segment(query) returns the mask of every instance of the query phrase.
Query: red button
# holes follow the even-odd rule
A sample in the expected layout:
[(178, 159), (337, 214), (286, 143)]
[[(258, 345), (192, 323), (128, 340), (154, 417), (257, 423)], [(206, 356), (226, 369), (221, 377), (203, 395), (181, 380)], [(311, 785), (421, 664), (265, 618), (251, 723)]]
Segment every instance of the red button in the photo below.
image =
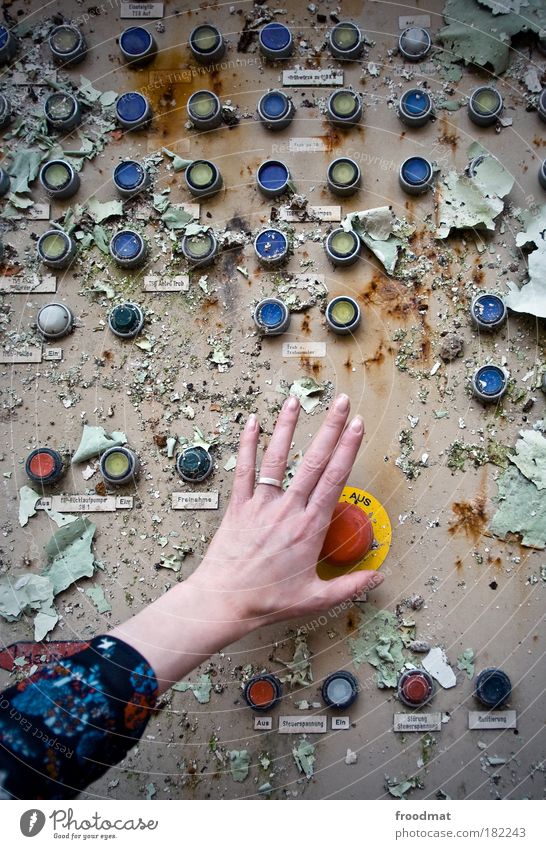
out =
[(360, 562), (372, 548), (374, 538), (372, 524), (366, 513), (355, 505), (340, 502), (334, 510), (331, 522), (326, 535), (319, 559), (327, 560), (331, 565), (341, 567), (350, 567)]
[(247, 692), (247, 695), (250, 701), (255, 705), (259, 707), (265, 707), (274, 701), (276, 694), (272, 683), (267, 680), (261, 679), (253, 683), (252, 683)]
[(29, 468), (31, 473), (37, 477), (46, 478), (55, 470), (55, 459), (49, 454), (44, 452), (36, 454), (30, 461)]
[(430, 694), (430, 687), (429, 683), (425, 677), (418, 673), (410, 676), (403, 682), (402, 687), (403, 694), (407, 700), (415, 704), (419, 704), (425, 701)]

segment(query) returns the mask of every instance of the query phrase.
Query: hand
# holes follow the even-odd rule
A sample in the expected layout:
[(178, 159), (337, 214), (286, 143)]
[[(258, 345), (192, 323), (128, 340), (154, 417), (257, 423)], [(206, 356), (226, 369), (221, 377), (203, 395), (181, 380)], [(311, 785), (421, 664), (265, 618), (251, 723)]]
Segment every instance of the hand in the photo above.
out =
[[(259, 437), (259, 425), (255, 415), (250, 416), (241, 437), (233, 490), (224, 518), (202, 562), (192, 576), (112, 632), (142, 653), (155, 671), (162, 692), (212, 654), (264, 624), (307, 615), (332, 607), (379, 585), (384, 578), (375, 571), (357, 571), (326, 582), (318, 577), (316, 566), (332, 513), (351, 470), (364, 434), (363, 420), (357, 415), (346, 427), (350, 404), (347, 396), (341, 394), (336, 399), (326, 419), (305, 455), (287, 491), (269, 484), (255, 483), (256, 454)], [(262, 462), (260, 476), (282, 481), (300, 408), (299, 400), (291, 396), (284, 404)]]
[[(349, 397), (339, 394), (307, 452), (286, 492), (275, 485), (255, 483), (256, 452), (259, 438), (259, 426), (256, 416), (250, 415), (241, 437), (233, 490), (226, 513), (201, 565), (187, 582), (209, 597), (213, 607), (220, 601), (233, 621), (246, 622), (250, 628), (277, 621), (306, 615), (326, 609), (379, 585), (384, 578), (375, 571), (357, 571), (329, 581), (322, 580), (317, 576), (316, 566), (333, 511), (352, 468), (364, 434), (363, 420), (357, 415), (345, 428), (350, 408)], [(259, 476), (282, 481), (300, 409), (299, 400), (291, 395), (284, 404), (263, 459)]]

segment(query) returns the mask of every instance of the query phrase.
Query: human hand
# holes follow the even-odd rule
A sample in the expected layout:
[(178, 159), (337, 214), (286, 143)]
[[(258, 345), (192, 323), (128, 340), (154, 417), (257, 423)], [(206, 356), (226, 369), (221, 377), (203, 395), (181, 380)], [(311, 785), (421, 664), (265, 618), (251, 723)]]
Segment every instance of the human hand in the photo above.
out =
[[(255, 483), (256, 454), (259, 437), (259, 424), (255, 415), (250, 416), (241, 437), (233, 488), (228, 508), (202, 563), (186, 583), (209, 600), (211, 610), (222, 609), (222, 619), (246, 624), (248, 631), (261, 625), (311, 614), (334, 606), (380, 584), (384, 578), (375, 571), (356, 571), (329, 581), (319, 579), (316, 566), (333, 511), (352, 468), (364, 435), (363, 421), (358, 415), (346, 427), (350, 406), (349, 397), (339, 394), (286, 491), (274, 485)], [(262, 462), (259, 477), (282, 481), (300, 409), (299, 400), (291, 395), (284, 404)]]
[[(211, 655), (262, 625), (311, 614), (332, 607), (380, 584), (384, 578), (375, 571), (357, 571), (326, 582), (318, 577), (316, 565), (334, 508), (353, 465), (364, 434), (363, 420), (357, 416), (346, 426), (350, 404), (347, 396), (341, 394), (336, 399), (326, 419), (305, 455), (287, 491), (275, 486), (255, 482), (256, 453), (259, 437), (259, 425), (255, 415), (250, 416), (241, 437), (233, 491), (224, 517), (201, 564), (193, 574), (111, 632), (142, 653), (154, 669), (161, 693)], [(260, 476), (282, 482), (300, 407), (299, 401), (292, 396), (284, 404), (262, 462)]]

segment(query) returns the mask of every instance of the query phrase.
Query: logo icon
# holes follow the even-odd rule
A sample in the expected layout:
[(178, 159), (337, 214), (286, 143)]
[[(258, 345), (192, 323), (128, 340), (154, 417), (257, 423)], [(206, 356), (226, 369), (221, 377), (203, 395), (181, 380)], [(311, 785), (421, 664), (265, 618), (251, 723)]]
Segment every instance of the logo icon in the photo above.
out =
[(20, 819), (20, 828), (23, 835), (27, 837), (33, 837), (40, 833), (44, 826), (46, 821), (45, 815), (41, 810), (35, 809), (30, 809), (23, 813)]

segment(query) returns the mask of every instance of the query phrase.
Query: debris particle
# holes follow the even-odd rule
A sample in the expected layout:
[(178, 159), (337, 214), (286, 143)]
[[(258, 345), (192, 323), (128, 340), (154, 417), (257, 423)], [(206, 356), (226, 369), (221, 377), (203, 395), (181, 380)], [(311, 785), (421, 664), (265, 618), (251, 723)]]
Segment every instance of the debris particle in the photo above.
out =
[(36, 515), (36, 503), (40, 500), (41, 496), (29, 487), (25, 485), (19, 490), (19, 523), (21, 527), (26, 526), (30, 517)]
[(314, 682), (313, 679), (310, 658), (310, 652), (307, 643), (307, 638), (304, 632), (299, 630), (295, 636), (294, 645), (294, 651), (292, 660), (286, 661), (281, 658), (275, 657), (274, 660), (282, 664), (287, 670), (286, 674), (281, 678), (282, 682), (288, 682), (291, 688), (300, 687), (304, 687)]
[(292, 754), (299, 771), (305, 774), (306, 778), (310, 779), (314, 775), (315, 753), (315, 746), (304, 738), (302, 738), (298, 745), (293, 747)]
[(230, 770), (232, 777), (236, 782), (243, 782), (247, 777), (249, 773), (250, 763), (250, 753), (246, 750), (233, 750), (227, 752)]
[(464, 348), (464, 341), (462, 337), (453, 333), (447, 335), (443, 340), (438, 353), (441, 359), (445, 362), (450, 362), (459, 357), (462, 356)]
[(424, 786), (419, 777), (415, 776), (401, 779), (391, 778), (387, 775), (385, 777), (385, 788), (391, 796), (401, 799), (407, 799), (407, 793), (415, 789), (419, 789)]
[(456, 685), (456, 676), (448, 662), (444, 650), (440, 647), (434, 647), (422, 661), (422, 665), (437, 682), (445, 689), (451, 688)]
[(472, 679), (474, 673), (475, 657), (475, 653), (473, 649), (469, 648), (464, 651), (458, 658), (457, 663), (457, 668), (461, 670), (466, 672), (469, 679)]
[(106, 599), (102, 587), (94, 584), (92, 587), (86, 588), (85, 592), (90, 598), (96, 607), (99, 614), (110, 612), (112, 608), (110, 604)]
[(200, 704), (204, 704), (210, 702), (210, 697), (212, 689), (212, 683), (210, 674), (206, 673), (202, 673), (197, 682), (187, 682), (183, 681), (173, 684), (171, 689), (177, 691), (182, 692), (191, 691), (196, 699)]

